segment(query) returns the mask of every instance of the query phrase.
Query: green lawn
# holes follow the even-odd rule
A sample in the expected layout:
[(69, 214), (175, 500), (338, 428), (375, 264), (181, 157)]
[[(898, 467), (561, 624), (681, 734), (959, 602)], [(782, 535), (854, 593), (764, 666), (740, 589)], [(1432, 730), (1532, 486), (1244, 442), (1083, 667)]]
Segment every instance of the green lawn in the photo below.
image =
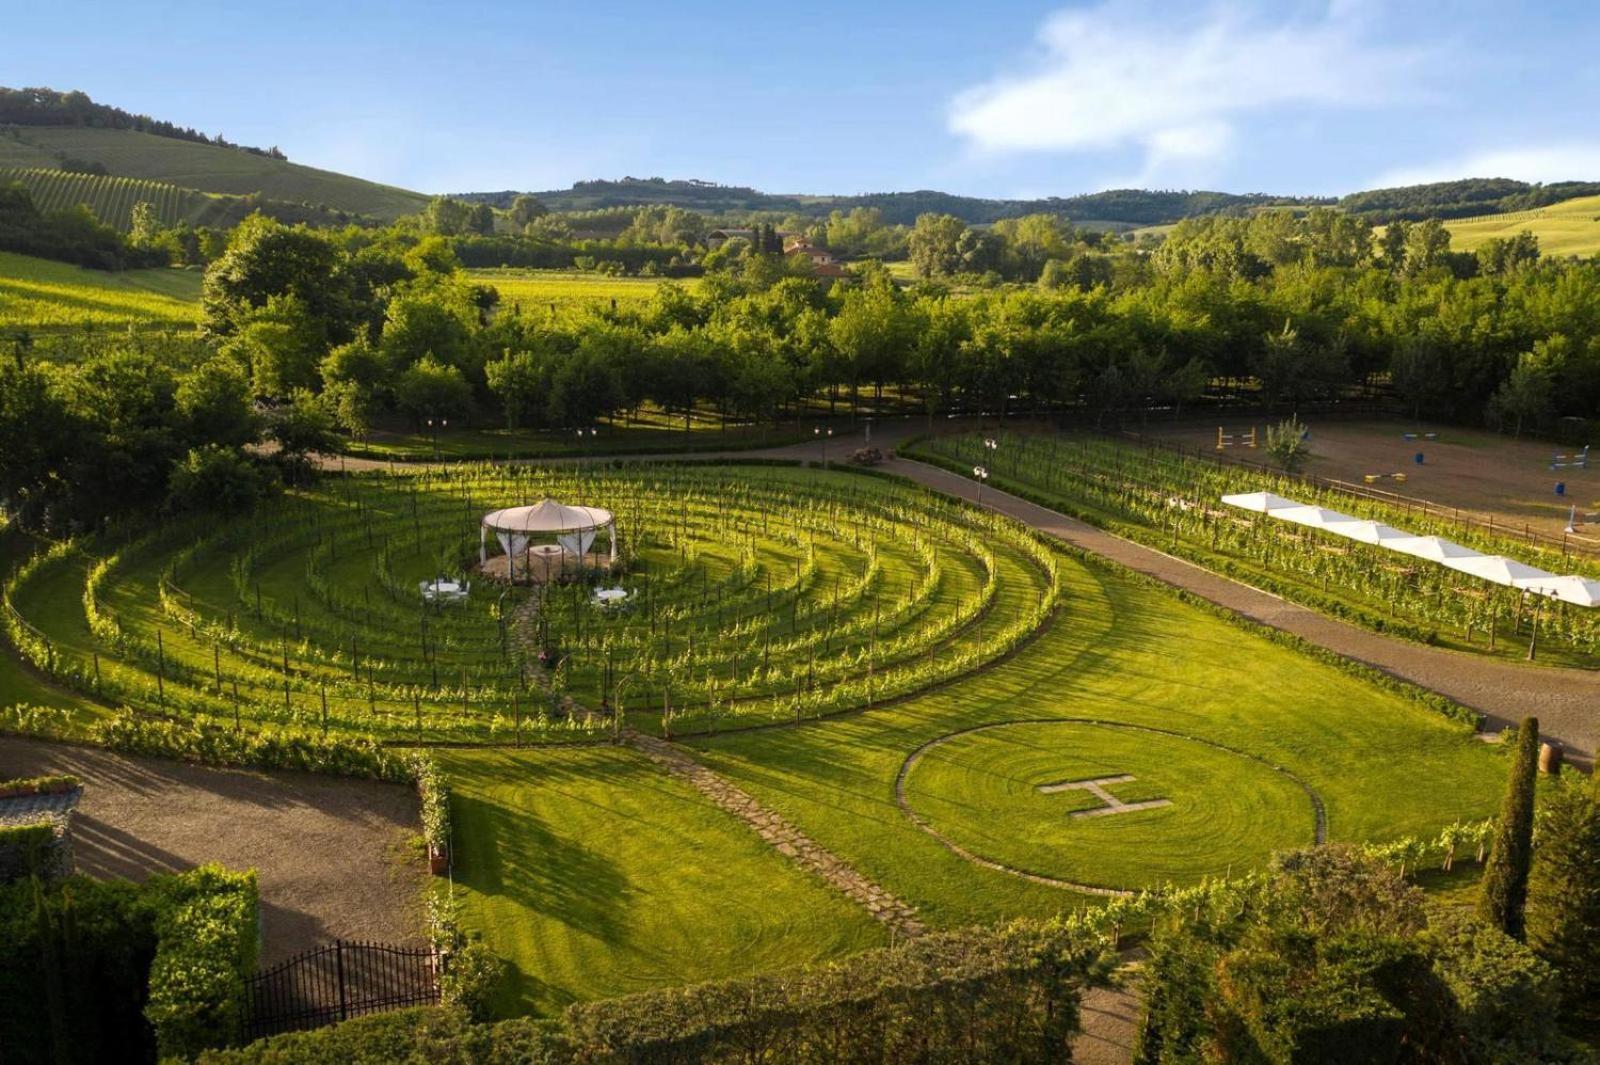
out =
[[(696, 740), (699, 757), (784, 813), (817, 839), (916, 905), (936, 924), (955, 925), (1052, 912), (1082, 903), (1084, 896), (971, 864), (919, 829), (895, 803), (895, 779), (909, 754), (929, 741), (981, 724), (1045, 718), (1086, 718), (1146, 726), (1216, 743), (1290, 770), (1321, 795), (1331, 840), (1384, 840), (1494, 813), (1502, 784), (1504, 763), (1460, 725), (1152, 589), (1083, 565), (1063, 565), (1065, 611), (1044, 635), (1005, 664), (931, 694), (842, 721)], [(1247, 760), (1181, 741), (1139, 744), (1133, 734), (1079, 729), (1077, 735), (1038, 733), (994, 731), (1012, 745), (956, 744), (937, 773), (915, 768), (907, 785), (914, 807), (943, 831), (992, 858), (1076, 882), (1126, 887), (1236, 872), (1260, 860), (1266, 848), (1309, 842), (1313, 830), (1307, 803), (1280, 777)], [(1029, 785), (1117, 772), (1145, 775), (1144, 785), (1173, 799), (1175, 808), (1074, 822), (1062, 816), (1070, 798), (1017, 794), (1016, 780)], [(1028, 829), (1030, 813), (1050, 820), (1043, 829)], [(1120, 797), (1140, 798), (1138, 782)]]
[(689, 418), (648, 408), (634, 415), (603, 420), (592, 437), (580, 439), (574, 430), (544, 430), (492, 428), (447, 428), (436, 435), (430, 431), (385, 430), (372, 432), (366, 440), (346, 446), (346, 453), (367, 457), (401, 460), (511, 458), (573, 457), (728, 450), (750, 450), (798, 443), (811, 435), (809, 426), (725, 424), (712, 410), (697, 410)]
[(444, 762), (452, 781), (457, 884), (464, 899), (464, 924), (510, 961), (513, 973), (497, 1005), (503, 1013), (553, 1013), (572, 1001), (733, 976), (831, 958), (886, 942), (884, 929), (867, 914), (760, 842), (752, 831), (629, 749), (599, 747), (557, 751), (448, 752)]

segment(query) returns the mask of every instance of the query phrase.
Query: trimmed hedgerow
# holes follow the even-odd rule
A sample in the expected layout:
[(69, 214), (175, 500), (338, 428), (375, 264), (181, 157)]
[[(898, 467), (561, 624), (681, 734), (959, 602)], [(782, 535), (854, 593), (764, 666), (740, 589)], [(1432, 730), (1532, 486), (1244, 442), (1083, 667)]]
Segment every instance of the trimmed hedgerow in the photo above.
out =
[(255, 973), (259, 943), (259, 901), (255, 872), (233, 873), (213, 864), (156, 883), (156, 950), (149, 973), (149, 997), (145, 1010), (162, 1056), (191, 1057), (205, 1049), (235, 1043), (244, 1025), (248, 980)]
[(267, 1040), (243, 1049), (209, 1054), (200, 1059), (213, 1065), (339, 1061), (358, 1065), (391, 1061), (592, 1063), (780, 1061), (790, 1063), (953, 1061), (1055, 1062), (1068, 1059), (1068, 1042), (1079, 1027), (1079, 1000), (1083, 989), (1104, 979), (1111, 963), (1105, 940), (1070, 922), (1021, 922), (1001, 930), (972, 930), (932, 934), (897, 946), (867, 951), (837, 963), (575, 1005), (557, 1022), (514, 1021), (472, 1027), (462, 1011), (419, 1011)]
[(255, 971), (258, 920), (255, 876), (208, 866), (183, 873), (154, 875), (142, 885), (74, 877), (48, 888), (30, 880), (0, 887), (0, 944), (4, 944), (4, 964), (0, 964), (0, 1042), (7, 1065), (56, 1065), (61, 1062), (154, 1061), (165, 1055), (187, 1056), (236, 1041), (244, 1003), (245, 979)]
[(49, 882), (58, 879), (68, 871), (67, 849), (59, 827), (52, 819), (20, 825), (0, 826), (0, 884), (33, 876), (40, 876)]
[(0, 799), (28, 796), (65, 794), (81, 787), (81, 782), (75, 776), (63, 775), (46, 775), (0, 781)]

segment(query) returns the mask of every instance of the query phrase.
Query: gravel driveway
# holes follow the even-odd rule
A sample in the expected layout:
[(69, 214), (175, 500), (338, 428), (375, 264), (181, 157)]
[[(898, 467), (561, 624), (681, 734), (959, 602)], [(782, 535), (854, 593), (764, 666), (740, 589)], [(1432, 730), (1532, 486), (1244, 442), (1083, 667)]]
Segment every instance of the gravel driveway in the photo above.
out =
[(259, 872), (263, 931), (262, 963), (267, 965), (336, 937), (418, 944), (423, 943), (420, 895), (426, 875), (421, 856), (408, 848), (408, 840), (419, 831), (417, 796), (406, 786), (312, 775), (212, 769), (159, 759), (128, 757), (96, 749), (0, 737), (0, 778), (71, 772), (85, 783), (84, 795), (73, 824), (78, 871), (92, 876), (142, 879), (152, 873), (186, 869), (213, 860), (233, 869), (254, 868)]

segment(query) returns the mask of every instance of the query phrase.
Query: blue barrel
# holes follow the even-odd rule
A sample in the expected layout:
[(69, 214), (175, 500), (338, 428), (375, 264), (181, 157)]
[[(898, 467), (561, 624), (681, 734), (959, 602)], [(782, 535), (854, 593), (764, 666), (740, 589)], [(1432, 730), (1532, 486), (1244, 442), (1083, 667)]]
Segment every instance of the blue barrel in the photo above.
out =
[(1414, 456), (1414, 463), (1418, 465), (1423, 465), (1425, 457), (1423, 452), (1417, 452)]
[(1565, 482), (1556, 482), (1554, 488), (1555, 495), (1560, 496), (1565, 496)]

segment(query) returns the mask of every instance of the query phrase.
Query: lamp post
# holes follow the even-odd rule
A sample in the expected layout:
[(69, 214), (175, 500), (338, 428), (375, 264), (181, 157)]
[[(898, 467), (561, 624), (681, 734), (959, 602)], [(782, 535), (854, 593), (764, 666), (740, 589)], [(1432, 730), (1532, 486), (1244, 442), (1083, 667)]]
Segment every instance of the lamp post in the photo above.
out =
[(597, 428), (580, 428), (576, 430), (576, 434), (583, 448), (583, 452), (578, 464), (580, 485), (582, 480), (585, 467), (591, 455), (593, 438), (597, 435)]
[(834, 431), (832, 427), (825, 428), (818, 426), (813, 429), (814, 436), (818, 439), (820, 445), (821, 463), (825, 469), (827, 465), (827, 440), (832, 437)]
[(430, 417), (425, 420), (430, 431), (434, 461), (438, 461), (440, 457), (438, 442), (438, 429), (448, 427), (448, 419)]
[(980, 484), (977, 502), (980, 507), (983, 502), (983, 495), (984, 487), (989, 476), (989, 472), (986, 466), (973, 466), (973, 474)]

